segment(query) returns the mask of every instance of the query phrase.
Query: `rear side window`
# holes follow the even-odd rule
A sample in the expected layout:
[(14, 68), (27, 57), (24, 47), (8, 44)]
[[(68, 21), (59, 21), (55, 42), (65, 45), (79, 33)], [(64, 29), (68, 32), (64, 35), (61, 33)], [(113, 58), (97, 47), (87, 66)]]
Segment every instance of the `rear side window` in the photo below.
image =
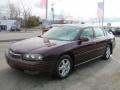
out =
[(120, 28), (115, 28), (116, 31), (120, 31)]
[(100, 37), (104, 36), (104, 31), (100, 28), (94, 28), (95, 34), (96, 37)]
[(93, 28), (85, 28), (82, 33), (81, 36), (81, 37), (85, 37), (89, 39), (92, 39), (94, 36)]

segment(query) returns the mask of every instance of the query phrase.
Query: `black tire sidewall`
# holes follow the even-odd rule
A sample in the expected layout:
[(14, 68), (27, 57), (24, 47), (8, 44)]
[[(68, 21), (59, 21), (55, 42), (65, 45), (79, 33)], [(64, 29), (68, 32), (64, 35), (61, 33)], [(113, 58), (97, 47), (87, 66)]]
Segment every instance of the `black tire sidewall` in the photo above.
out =
[(107, 48), (109, 47), (110, 48), (110, 52), (111, 52), (111, 48), (110, 45), (107, 45), (104, 55), (105, 56), (103, 57), (106, 61), (107, 60), (110, 58), (110, 54), (109, 57), (106, 57)]
[[(60, 79), (62, 79), (68, 77), (72, 70), (73, 65), (72, 58), (68, 55), (64, 55), (62, 56), (58, 59), (58, 60), (56, 64), (55, 71), (55, 76)], [(59, 73), (58, 67), (60, 63), (63, 59), (64, 59), (67, 58), (70, 62), (70, 70), (68, 74), (64, 77), (62, 77)]]

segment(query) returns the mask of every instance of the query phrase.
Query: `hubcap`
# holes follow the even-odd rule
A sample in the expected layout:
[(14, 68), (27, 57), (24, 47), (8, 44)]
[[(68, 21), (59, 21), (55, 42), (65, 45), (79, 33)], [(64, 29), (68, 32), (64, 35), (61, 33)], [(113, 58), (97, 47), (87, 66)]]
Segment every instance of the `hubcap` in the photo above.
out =
[(59, 74), (63, 77), (64, 77), (69, 73), (71, 65), (69, 60), (67, 59), (63, 59), (60, 63), (58, 68), (59, 72)]
[(107, 47), (106, 54), (106, 58), (109, 58), (110, 54), (110, 49), (111, 48)]

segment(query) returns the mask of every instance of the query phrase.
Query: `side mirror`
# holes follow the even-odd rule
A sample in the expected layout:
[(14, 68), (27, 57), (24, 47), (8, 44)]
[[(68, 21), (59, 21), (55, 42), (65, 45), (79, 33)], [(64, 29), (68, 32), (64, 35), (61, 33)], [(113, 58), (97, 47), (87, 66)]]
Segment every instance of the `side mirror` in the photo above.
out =
[(36, 37), (43, 37), (40, 35), (38, 36)]
[(80, 39), (78, 39), (82, 42), (86, 42), (90, 40), (86, 37), (80, 37)]
[(113, 32), (111, 31), (108, 33), (113, 34)]

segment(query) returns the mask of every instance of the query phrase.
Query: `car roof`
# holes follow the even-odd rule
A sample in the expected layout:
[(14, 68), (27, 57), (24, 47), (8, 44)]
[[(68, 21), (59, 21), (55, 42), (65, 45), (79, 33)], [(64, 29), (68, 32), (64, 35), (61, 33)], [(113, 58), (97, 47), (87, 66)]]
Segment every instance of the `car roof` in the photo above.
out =
[(69, 26), (73, 26), (82, 28), (91, 27), (100, 27), (98, 26), (87, 24), (54, 24), (51, 26), (56, 27)]

